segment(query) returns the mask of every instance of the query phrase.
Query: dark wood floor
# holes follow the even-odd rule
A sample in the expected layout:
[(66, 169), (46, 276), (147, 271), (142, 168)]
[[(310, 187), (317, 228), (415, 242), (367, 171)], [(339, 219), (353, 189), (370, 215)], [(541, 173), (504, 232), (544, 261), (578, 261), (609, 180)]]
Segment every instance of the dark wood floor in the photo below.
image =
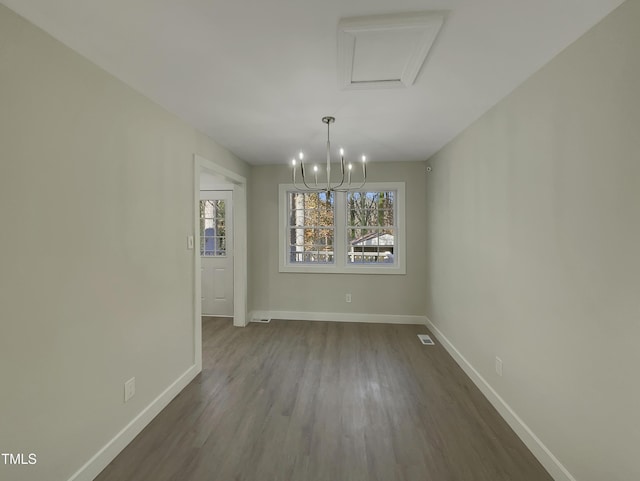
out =
[(428, 331), (419, 326), (344, 323), (273, 321), (269, 324), (252, 324), (245, 328), (234, 328), (228, 319), (206, 319), (203, 324), (203, 372), (102, 472), (97, 481), (432, 481), (550, 481), (551, 478), (441, 346), (421, 346), (415, 334)]

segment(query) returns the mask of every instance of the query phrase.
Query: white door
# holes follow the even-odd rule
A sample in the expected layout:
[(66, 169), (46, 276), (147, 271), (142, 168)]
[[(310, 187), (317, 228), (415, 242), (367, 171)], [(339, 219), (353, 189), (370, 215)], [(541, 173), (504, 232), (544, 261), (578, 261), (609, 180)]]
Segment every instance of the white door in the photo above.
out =
[(202, 280), (202, 315), (215, 316), (233, 317), (233, 256), (232, 191), (200, 191), (200, 245)]

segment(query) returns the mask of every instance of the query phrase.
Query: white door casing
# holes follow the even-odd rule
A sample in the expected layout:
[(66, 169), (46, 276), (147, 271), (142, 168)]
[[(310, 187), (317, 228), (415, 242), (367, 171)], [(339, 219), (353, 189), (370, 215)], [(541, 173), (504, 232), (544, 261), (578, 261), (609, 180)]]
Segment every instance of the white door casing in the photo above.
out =
[(200, 191), (200, 198), (202, 206), (201, 231), (200, 245), (202, 286), (201, 291), (202, 315), (233, 317), (234, 311), (233, 287), (234, 282), (233, 229), (233, 195), (231, 190)]

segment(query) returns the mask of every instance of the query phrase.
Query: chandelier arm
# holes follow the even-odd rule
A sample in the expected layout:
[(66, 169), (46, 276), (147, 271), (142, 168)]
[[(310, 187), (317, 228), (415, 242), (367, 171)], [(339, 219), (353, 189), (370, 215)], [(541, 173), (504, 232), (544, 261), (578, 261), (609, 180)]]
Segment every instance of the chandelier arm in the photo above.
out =
[(341, 157), (341, 171), (342, 177), (340, 183), (338, 184), (333, 188), (334, 190), (339, 188), (344, 184), (345, 176), (345, 168), (344, 157)]
[[(366, 162), (365, 164), (363, 159), (363, 165), (362, 163), (363, 169), (363, 180), (361, 184), (355, 189), (361, 189), (366, 183), (367, 176), (366, 167)], [(364, 160), (364, 157), (363, 158)]]
[(316, 189), (312, 187), (310, 187), (305, 184), (305, 187), (294, 184), (294, 187), (298, 192), (303, 193), (316, 193), (325, 192), (325, 188), (318, 188)]
[(315, 188), (311, 187), (307, 184), (306, 179), (304, 172), (303, 164), (301, 161), (301, 168), (302, 180), (304, 185), (309, 192), (322, 192), (326, 190), (323, 188)]
[(334, 189), (335, 191), (340, 192), (344, 192), (357, 191), (364, 187), (366, 183), (366, 164), (363, 164), (363, 179), (359, 186), (355, 187), (351, 187), (351, 183), (349, 183), (347, 188), (343, 189)]
[(362, 188), (366, 183), (366, 178), (365, 178), (360, 185), (352, 189), (354, 190), (358, 190)]
[(303, 187), (298, 185), (296, 182), (295, 170), (294, 168), (294, 173), (292, 177), (293, 177), (292, 180), (294, 188), (299, 191), (303, 191)]

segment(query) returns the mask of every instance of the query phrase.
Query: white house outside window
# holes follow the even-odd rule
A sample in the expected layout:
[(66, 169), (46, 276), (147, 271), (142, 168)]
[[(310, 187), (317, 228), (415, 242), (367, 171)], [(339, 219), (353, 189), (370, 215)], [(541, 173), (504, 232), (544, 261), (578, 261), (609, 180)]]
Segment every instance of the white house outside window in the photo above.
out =
[(280, 184), (280, 272), (388, 274), (405, 274), (404, 183), (368, 183), (360, 192), (305, 193), (298, 192), (289, 184)]

